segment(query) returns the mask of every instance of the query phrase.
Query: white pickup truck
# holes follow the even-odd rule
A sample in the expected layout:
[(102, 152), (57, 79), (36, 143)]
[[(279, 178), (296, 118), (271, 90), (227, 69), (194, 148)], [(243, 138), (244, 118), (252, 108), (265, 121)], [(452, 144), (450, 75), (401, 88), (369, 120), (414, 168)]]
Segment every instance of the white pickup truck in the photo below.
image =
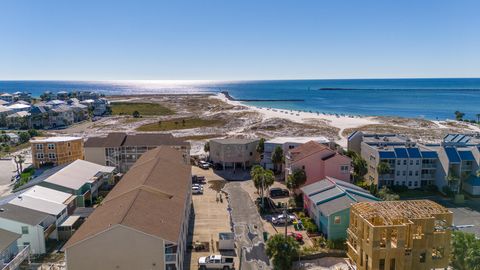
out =
[(234, 269), (234, 258), (229, 256), (215, 255), (209, 255), (211, 256), (204, 257), (200, 257), (198, 261), (198, 265), (200, 270), (214, 269), (218, 269), (227, 270)]

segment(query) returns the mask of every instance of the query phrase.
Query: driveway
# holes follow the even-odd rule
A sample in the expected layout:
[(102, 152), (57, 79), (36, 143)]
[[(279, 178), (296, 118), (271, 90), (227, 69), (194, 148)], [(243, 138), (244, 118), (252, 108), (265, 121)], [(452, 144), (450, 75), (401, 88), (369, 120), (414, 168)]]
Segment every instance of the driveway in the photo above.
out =
[(230, 182), (225, 185), (223, 190), (228, 193), (229, 197), (228, 198), (231, 211), (231, 217), (236, 238), (237, 247), (241, 255), (241, 270), (271, 269), (268, 258), (265, 252), (265, 244), (263, 240), (263, 233), (264, 231), (262, 222), (255, 205), (251, 199), (249, 193), (244, 190), (240, 182)]
[(13, 177), (16, 173), (16, 167), (14, 163), (11, 159), (1, 159), (0, 162), (0, 196), (8, 195), (11, 191), (13, 187), (13, 183), (11, 181), (12, 175)]

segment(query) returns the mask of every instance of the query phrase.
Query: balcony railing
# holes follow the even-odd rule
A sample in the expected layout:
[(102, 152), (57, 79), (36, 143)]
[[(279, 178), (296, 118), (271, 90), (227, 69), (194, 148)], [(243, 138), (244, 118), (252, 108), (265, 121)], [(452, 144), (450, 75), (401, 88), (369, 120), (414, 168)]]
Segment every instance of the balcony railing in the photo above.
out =
[(44, 231), (44, 237), (47, 238), (48, 238), (48, 236), (56, 229), (56, 225), (57, 224), (53, 223), (47, 227)]
[(437, 167), (436, 164), (422, 164), (422, 168), (427, 169), (433, 169)]
[(18, 268), (23, 261), (29, 257), (30, 251), (30, 247), (31, 246), (27, 245), (9, 262), (7, 264), (3, 266), (2, 270), (14, 270)]
[(177, 256), (176, 254), (165, 254), (165, 260), (167, 263), (170, 262), (176, 262)]

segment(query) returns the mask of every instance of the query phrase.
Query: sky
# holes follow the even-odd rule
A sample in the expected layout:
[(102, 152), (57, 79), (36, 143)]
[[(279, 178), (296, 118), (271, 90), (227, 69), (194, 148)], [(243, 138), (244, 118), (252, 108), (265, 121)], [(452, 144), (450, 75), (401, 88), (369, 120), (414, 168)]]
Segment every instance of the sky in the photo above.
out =
[(310, 79), (464, 77), (480, 77), (480, 0), (299, 0), (293, 1), (271, 0), (207, 0), (189, 1), (185, 0), (163, 1), (82, 0), (76, 1), (52, 0), (0, 0), (0, 80), (187, 80)]

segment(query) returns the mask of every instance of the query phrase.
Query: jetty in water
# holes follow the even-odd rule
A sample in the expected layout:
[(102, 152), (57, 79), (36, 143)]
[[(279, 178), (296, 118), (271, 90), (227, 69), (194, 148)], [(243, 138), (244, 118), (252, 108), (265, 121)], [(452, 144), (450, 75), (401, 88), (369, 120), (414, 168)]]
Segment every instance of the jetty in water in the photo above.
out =
[(230, 95), (228, 91), (222, 91), (221, 93), (229, 100), (233, 101), (250, 102), (303, 102), (306, 100), (302, 99), (236, 99)]

